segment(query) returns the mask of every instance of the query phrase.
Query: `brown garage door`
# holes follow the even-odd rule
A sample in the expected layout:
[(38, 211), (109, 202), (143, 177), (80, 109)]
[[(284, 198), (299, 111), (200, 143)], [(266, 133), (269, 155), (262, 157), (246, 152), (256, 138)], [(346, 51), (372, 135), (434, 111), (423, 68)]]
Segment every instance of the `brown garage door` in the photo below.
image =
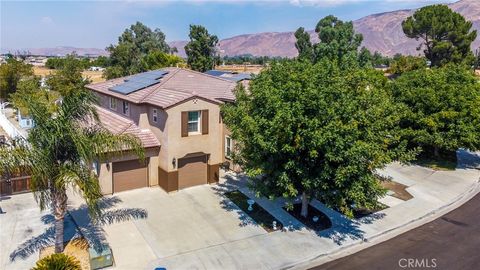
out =
[(179, 189), (187, 188), (192, 186), (206, 184), (207, 182), (207, 155), (192, 157), (179, 159), (178, 168), (178, 177)]
[(139, 188), (147, 186), (147, 165), (136, 160), (127, 161), (117, 162), (113, 163), (113, 191), (117, 192)]

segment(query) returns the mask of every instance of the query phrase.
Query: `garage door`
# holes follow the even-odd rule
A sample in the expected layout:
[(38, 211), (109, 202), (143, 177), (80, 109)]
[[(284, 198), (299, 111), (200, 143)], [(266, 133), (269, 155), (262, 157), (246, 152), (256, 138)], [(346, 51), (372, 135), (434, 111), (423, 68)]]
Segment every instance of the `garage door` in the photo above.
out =
[(207, 155), (202, 156), (185, 158), (179, 159), (178, 168), (178, 175), (179, 189), (187, 188), (192, 186), (206, 184), (207, 182)]
[(146, 187), (147, 185), (147, 165), (136, 160), (127, 161), (117, 162), (113, 163), (113, 191), (117, 192), (139, 188)]

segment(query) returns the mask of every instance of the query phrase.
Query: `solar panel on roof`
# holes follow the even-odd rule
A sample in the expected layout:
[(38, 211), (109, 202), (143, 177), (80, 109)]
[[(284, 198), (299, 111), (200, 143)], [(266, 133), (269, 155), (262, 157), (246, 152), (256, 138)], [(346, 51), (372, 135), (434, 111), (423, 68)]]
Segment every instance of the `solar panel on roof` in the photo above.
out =
[(216, 70), (208, 70), (210, 71), (206, 71), (205, 73), (212, 76), (220, 76), (224, 74), (229, 73), (229, 72), (222, 71)]
[(122, 94), (127, 95), (134, 92), (145, 88), (151, 86), (160, 82), (159, 79), (163, 78), (164, 75), (168, 73), (168, 72), (161, 70), (151, 71), (137, 74), (131, 76), (127, 79), (123, 83), (110, 88), (109, 90)]

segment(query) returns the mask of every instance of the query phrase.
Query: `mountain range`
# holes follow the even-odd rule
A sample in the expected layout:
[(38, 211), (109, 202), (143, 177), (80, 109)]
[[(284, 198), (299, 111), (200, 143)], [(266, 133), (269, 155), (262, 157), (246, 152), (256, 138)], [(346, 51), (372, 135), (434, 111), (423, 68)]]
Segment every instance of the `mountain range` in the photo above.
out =
[[(363, 35), (364, 39), (362, 46), (366, 47), (372, 51), (377, 51), (385, 55), (392, 56), (397, 53), (414, 55), (421, 54), (416, 49), (420, 42), (406, 37), (403, 32), (401, 24), (408, 16), (411, 16), (416, 10), (399, 10), (390, 12), (371, 15), (353, 21), (355, 30)], [(249, 54), (257, 56), (271, 56), (294, 57), (298, 54), (294, 45), (296, 40), (293, 32), (263, 32), (265, 33), (246, 34), (224, 39), (219, 42), (219, 47), (221, 55), (227, 55), (232, 56), (236, 55)], [(480, 0), (462, 0), (448, 5), (451, 9), (461, 14), (468, 20), (472, 21), (473, 27), (478, 33), (478, 37), (472, 45), (472, 49), (474, 50), (480, 47)], [(187, 41), (170, 42), (171, 46), (177, 47), (180, 56), (185, 56), (184, 47)], [(313, 30), (309, 31), (313, 42), (318, 41), (318, 36)]]
[[(422, 54), (416, 50), (420, 42), (406, 37), (403, 32), (401, 25), (402, 21), (415, 12), (415, 10), (399, 10), (395, 11), (371, 15), (353, 21), (355, 30), (363, 35), (364, 39), (362, 46), (366, 47), (372, 51), (377, 51), (385, 55), (392, 56), (397, 53), (415, 55)], [(295, 38), (293, 32), (263, 32), (265, 33), (246, 34), (220, 40), (218, 47), (221, 55), (227, 55), (232, 56), (250, 54), (256, 56), (270, 56), (293, 57), (297, 56), (297, 51), (295, 47)], [(447, 5), (453, 10), (461, 14), (473, 23), (473, 28), (477, 30), (478, 36), (472, 45), (472, 49), (474, 50), (480, 47), (480, 0), (460, 0), (460, 1)], [(52, 56), (69, 54), (74, 51), (79, 55), (106, 55), (108, 54), (104, 49), (90, 48), (58, 47), (54, 48), (40, 48), (22, 49), (22, 51), (28, 51), (32, 54), (41, 55), (48, 55)], [(174, 41), (169, 43), (171, 47), (177, 47), (179, 56), (185, 57), (184, 47), (188, 41)], [(309, 32), (314, 42), (318, 41), (317, 34), (312, 30)], [(2, 49), (2, 53), (8, 52)]]

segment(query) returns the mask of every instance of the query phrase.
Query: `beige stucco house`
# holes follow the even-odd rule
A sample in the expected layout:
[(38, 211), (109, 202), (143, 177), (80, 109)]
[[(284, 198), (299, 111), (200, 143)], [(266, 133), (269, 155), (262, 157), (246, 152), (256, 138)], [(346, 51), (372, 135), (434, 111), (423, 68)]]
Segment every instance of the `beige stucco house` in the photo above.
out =
[(115, 79), (86, 86), (98, 95), (100, 102), (98, 113), (102, 125), (116, 134), (125, 133), (131, 134), (140, 138), (146, 154), (146, 162), (141, 162), (134, 156), (124, 155), (106, 163), (96, 165), (103, 194), (108, 194), (148, 186), (159, 186), (169, 192), (197, 185), (219, 182), (219, 167), (227, 160), (228, 153), (232, 148), (232, 142), (224, 125), (220, 113), (220, 104), (234, 101), (233, 89), (237, 86), (235, 81), (221, 78), (189, 70), (176, 68), (167, 68), (161, 70)]

